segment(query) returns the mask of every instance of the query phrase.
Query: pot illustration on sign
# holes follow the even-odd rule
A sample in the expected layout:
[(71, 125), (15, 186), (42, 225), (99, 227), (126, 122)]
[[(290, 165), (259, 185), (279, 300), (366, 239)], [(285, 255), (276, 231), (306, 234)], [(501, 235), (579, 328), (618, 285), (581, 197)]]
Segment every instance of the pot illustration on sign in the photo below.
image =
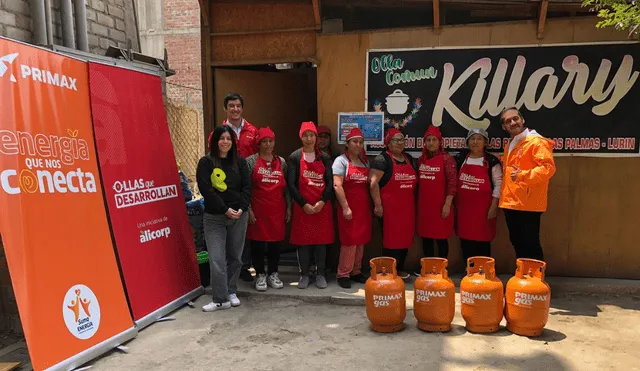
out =
[(392, 93), (386, 97), (386, 106), (388, 114), (404, 114), (407, 110), (409, 103), (409, 96), (404, 93), (399, 89), (397, 89)]

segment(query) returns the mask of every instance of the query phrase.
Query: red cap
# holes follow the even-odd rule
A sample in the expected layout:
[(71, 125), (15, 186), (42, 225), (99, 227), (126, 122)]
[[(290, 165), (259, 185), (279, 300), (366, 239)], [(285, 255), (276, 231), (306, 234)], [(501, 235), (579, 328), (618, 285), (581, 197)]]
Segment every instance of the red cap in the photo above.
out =
[(258, 150), (258, 146), (261, 141), (267, 138), (271, 138), (271, 139), (275, 140), (275, 134), (270, 127), (265, 127), (267, 128), (259, 128), (257, 134), (254, 139), (254, 144), (256, 152)]
[(390, 128), (392, 129), (389, 129), (385, 137), (384, 143), (386, 147), (387, 146), (388, 146), (391, 139), (391, 138), (397, 134), (401, 134), (403, 133), (399, 130), (395, 128)]
[(331, 129), (328, 127), (324, 125), (319, 125), (317, 129), (318, 129), (318, 134), (327, 134), (331, 135)]
[(351, 129), (349, 133), (346, 138), (347, 143), (350, 139), (357, 138), (364, 138), (363, 134), (360, 129), (356, 127), (356, 128)]
[(302, 122), (299, 134), (300, 139), (302, 139), (303, 133), (308, 130), (314, 132), (317, 136), (318, 132), (318, 131), (315, 124), (313, 122), (309, 121), (310, 122)]
[(423, 148), (421, 153), (426, 154), (426, 140), (428, 136), (434, 136), (439, 140), (440, 144), (440, 148), (441, 152), (444, 149), (443, 144), (443, 138), (441, 132), (439, 128), (433, 125), (430, 125), (424, 135)]

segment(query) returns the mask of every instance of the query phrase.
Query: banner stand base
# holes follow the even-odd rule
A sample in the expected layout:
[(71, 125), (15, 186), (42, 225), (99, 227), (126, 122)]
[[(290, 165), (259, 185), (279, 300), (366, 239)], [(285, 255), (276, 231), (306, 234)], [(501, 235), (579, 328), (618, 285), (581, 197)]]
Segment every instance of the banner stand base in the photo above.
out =
[(69, 370), (73, 370), (98, 357), (111, 350), (116, 348), (123, 343), (136, 337), (139, 331), (134, 327), (129, 329), (88, 349), (49, 368), (45, 371)]
[(204, 287), (200, 286), (192, 291), (173, 301), (151, 313), (141, 318), (135, 322), (137, 329), (141, 330), (145, 328), (163, 318), (167, 314), (172, 312), (196, 298), (203, 294), (204, 294)]

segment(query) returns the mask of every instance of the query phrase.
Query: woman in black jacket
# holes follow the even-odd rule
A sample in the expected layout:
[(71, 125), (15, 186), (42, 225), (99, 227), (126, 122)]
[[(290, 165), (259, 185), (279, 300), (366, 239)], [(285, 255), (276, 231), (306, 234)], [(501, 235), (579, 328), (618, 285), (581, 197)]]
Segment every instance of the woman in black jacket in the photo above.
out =
[(203, 221), (211, 273), (212, 302), (203, 306), (202, 310), (208, 312), (238, 306), (240, 302), (236, 294), (236, 284), (242, 265), (242, 256), (248, 220), (248, 209), (251, 198), (250, 176), (246, 160), (238, 156), (236, 143), (233, 130), (227, 125), (221, 125), (214, 129), (209, 146), (211, 152), (199, 160), (196, 177), (199, 189), (204, 198), (205, 207)]

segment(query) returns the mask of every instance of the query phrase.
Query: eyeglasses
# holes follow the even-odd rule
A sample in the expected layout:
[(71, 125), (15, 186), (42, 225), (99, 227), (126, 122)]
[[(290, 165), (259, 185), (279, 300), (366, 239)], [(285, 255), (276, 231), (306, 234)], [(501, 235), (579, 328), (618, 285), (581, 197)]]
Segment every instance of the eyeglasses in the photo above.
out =
[(393, 138), (389, 140), (391, 141), (390, 142), (398, 144), (396, 143), (403, 143), (403, 144), (405, 143), (405, 139), (403, 138)]

